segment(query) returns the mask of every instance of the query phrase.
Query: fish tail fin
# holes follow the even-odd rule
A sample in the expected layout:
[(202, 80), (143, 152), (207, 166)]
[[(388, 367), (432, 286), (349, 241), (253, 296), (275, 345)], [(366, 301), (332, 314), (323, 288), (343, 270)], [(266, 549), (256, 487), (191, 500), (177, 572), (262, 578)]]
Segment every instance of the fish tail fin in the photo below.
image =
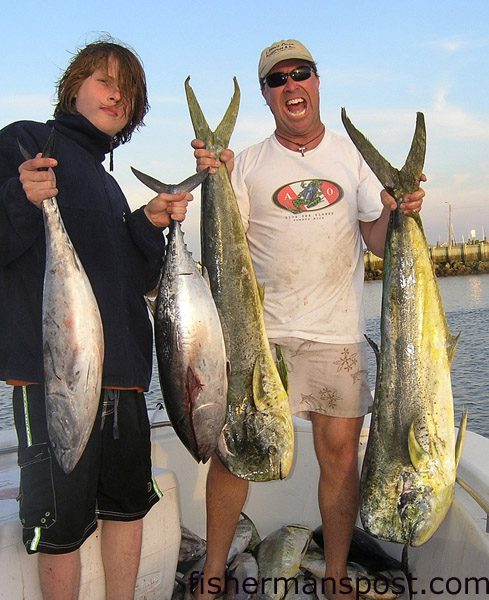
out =
[(131, 166), (131, 169), (134, 175), (144, 184), (152, 190), (158, 194), (163, 193), (172, 194), (172, 184), (166, 184), (138, 170)]
[(190, 75), (185, 81), (185, 90), (191, 119), (195, 134), (198, 138), (204, 141), (208, 144), (213, 141), (213, 133), (210, 128), (193, 91), (189, 83), (190, 79)]
[[(55, 134), (54, 126), (50, 131), (47, 141), (43, 148), (42, 153), (42, 158), (52, 158), (54, 150)], [(30, 160), (33, 158), (30, 154), (24, 147), (18, 139), (17, 142), (18, 146), (24, 160)]]
[(341, 110), (341, 118), (344, 126), (347, 132), (354, 144), (362, 155), (368, 165), (384, 187), (390, 192), (399, 187), (399, 173), (376, 149), (372, 144), (351, 122), (346, 113), (344, 106)]
[(206, 120), (201, 108), (189, 83), (190, 77), (185, 80), (185, 88), (190, 115), (196, 136), (205, 142), (207, 147), (213, 147), (219, 151), (228, 147), (229, 143), (236, 121), (239, 107), (240, 97), (240, 92), (236, 77), (233, 78), (234, 84), (234, 92), (227, 110), (218, 126), (214, 132), (212, 132)]
[(426, 150), (426, 133), (424, 117), (423, 113), (417, 111), (416, 125), (411, 147), (404, 165), (400, 171), (419, 183), (423, 168)]
[(134, 175), (145, 185), (156, 193), (177, 194), (191, 191), (203, 182), (208, 175), (209, 169), (202, 170), (194, 174), (178, 184), (166, 184), (136, 169), (131, 166), (131, 169)]
[(464, 407), (458, 431), (455, 448), (455, 469), (457, 470), (460, 462), (463, 446), (464, 441), (466, 432), (468, 415), (466, 407)]
[(214, 135), (216, 145), (217, 144), (223, 148), (227, 148), (229, 145), (230, 139), (236, 123), (240, 100), (240, 91), (236, 77), (233, 77), (234, 91), (229, 105), (221, 121), (216, 129)]
[(20, 140), (17, 139), (17, 144), (22, 156), (25, 161), (30, 160), (33, 158), (31, 154), (27, 151), (20, 141)]
[(173, 193), (177, 194), (186, 192), (190, 192), (203, 182), (206, 178), (209, 172), (209, 167), (207, 169), (200, 171), (189, 177), (180, 183), (173, 186), (174, 190)]
[(53, 157), (55, 141), (55, 131), (54, 127), (52, 127), (45, 145), (42, 152), (42, 156), (46, 158), (51, 158)]
[(386, 190), (394, 196), (399, 205), (405, 195), (418, 189), (424, 163), (426, 147), (426, 136), (424, 114), (418, 111), (417, 115), (415, 131), (409, 153), (405, 163), (401, 170), (394, 168), (376, 149), (362, 133), (356, 129), (346, 115), (346, 111), (342, 107), (341, 114), (342, 121), (348, 134), (368, 165)]

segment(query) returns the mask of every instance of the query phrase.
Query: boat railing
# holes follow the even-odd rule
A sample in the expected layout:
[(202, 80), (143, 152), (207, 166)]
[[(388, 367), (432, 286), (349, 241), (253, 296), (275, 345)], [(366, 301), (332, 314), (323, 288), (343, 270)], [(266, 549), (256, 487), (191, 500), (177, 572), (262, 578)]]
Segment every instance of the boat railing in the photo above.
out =
[(166, 420), (164, 421), (157, 421), (151, 424), (151, 429), (156, 429), (164, 427), (172, 427), (172, 425), (170, 421)]
[[(14, 445), (0, 446), (0, 456), (9, 454), (16, 453), (18, 449), (17, 444), (12, 444)], [(164, 420), (156, 420), (151, 423), (151, 429), (156, 429), (166, 427), (172, 427), (171, 422), (166, 419)]]
[(18, 448), (17, 445), (12, 445), (14, 446), (0, 447), (0, 456), (3, 455), (13, 453), (17, 453)]
[[(486, 533), (489, 533), (489, 498), (486, 498), (476, 491), (470, 483), (461, 477), (457, 476), (456, 482), (466, 491), (482, 510), (486, 516)], [(159, 420), (155, 417), (160, 411), (161, 407), (158, 406), (152, 415), (150, 415), (150, 425), (152, 430), (167, 427), (172, 427), (171, 422), (166, 417), (165, 411), (162, 415), (163, 419)], [(0, 447), (0, 456), (18, 451), (16, 445), (7, 445), (9, 446)], [(469, 474), (464, 471), (464, 475)]]
[(484, 498), (471, 487), (465, 480), (458, 476), (456, 480), (459, 485), (464, 489), (486, 514), (486, 533), (489, 533), (489, 501)]

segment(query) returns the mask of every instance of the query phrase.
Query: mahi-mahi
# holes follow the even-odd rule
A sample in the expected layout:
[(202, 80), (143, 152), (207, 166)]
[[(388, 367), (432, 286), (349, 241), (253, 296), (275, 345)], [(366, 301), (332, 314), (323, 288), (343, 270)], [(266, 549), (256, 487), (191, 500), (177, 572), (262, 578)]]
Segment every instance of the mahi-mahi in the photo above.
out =
[[(262, 297), (256, 279), (238, 206), (225, 165), (221, 165), (217, 172), (209, 175), (202, 186), (201, 214), (201, 257), (209, 275), (212, 293), (221, 319), (230, 369), (228, 384), (227, 417), (218, 445), (217, 453), (229, 470), (238, 477), (255, 481), (264, 481), (283, 478), (290, 472), (293, 455), (293, 427), (287, 394), (273, 359), (264, 324)], [(189, 109), (196, 136), (217, 156), (227, 147), (236, 121), (239, 103), (239, 88), (234, 78), (234, 95), (222, 120), (215, 132), (211, 131), (187, 79), (185, 85)]]
[(426, 137), (423, 113), (418, 113), (414, 138), (404, 167), (400, 170), (393, 168), (351, 123), (343, 108), (342, 120), (350, 137), (378, 179), (397, 201), (398, 207), (391, 215), (386, 238), (383, 266), (384, 273), (381, 318), (381, 352), (372, 344), (377, 355), (378, 369), (373, 413), (361, 477), (360, 513), (364, 529), (378, 538), (413, 546), (420, 546), (433, 535), (447, 514), (453, 499), (456, 474), (466, 422), (465, 416), (456, 443), (455, 434), (450, 369), (457, 341), (450, 333), (419, 213), (404, 214), (399, 206), (405, 196), (418, 189), (425, 157)]

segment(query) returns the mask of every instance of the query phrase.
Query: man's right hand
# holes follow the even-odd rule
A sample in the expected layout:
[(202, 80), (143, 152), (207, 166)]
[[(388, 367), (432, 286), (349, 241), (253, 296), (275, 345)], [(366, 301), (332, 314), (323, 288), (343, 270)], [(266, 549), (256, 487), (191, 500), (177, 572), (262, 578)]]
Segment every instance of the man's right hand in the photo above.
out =
[(234, 167), (234, 153), (232, 150), (228, 149), (223, 150), (218, 161), (213, 152), (205, 148), (205, 143), (201, 140), (195, 139), (190, 143), (194, 149), (194, 155), (197, 160), (197, 171), (200, 171), (209, 168), (209, 173), (215, 173), (223, 163), (230, 175)]

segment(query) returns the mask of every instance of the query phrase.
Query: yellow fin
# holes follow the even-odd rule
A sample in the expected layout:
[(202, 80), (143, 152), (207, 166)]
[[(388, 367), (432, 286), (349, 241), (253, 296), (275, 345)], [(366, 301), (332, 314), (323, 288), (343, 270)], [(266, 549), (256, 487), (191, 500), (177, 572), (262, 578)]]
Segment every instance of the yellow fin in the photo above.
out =
[(145, 299), (147, 306), (151, 313), (153, 317), (154, 317), (156, 310), (156, 299), (152, 299), (147, 296), (145, 296)]
[(282, 347), (276, 343), (275, 347), (276, 357), (276, 364), (279, 375), (286, 392), (288, 392), (288, 375), (286, 362), (283, 354)]
[(415, 434), (414, 427), (414, 422), (412, 422), (409, 429), (408, 438), (408, 449), (411, 461), (415, 469), (419, 471), (429, 458), (428, 453), (422, 448), (417, 439)]
[(265, 289), (263, 285), (259, 284), (257, 280), (257, 287), (260, 301), (262, 308), (264, 305)]

